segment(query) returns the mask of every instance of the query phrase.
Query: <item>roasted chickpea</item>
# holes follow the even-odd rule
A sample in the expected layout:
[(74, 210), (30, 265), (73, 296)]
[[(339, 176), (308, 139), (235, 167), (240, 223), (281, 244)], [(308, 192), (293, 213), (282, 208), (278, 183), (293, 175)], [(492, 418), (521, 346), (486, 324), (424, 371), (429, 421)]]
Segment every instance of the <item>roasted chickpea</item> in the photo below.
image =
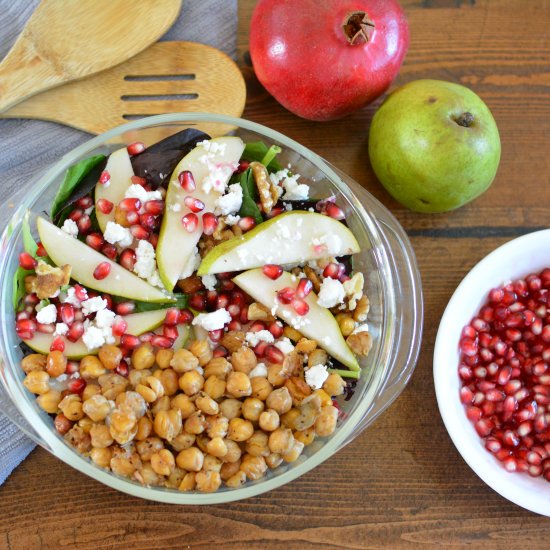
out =
[(259, 425), (261, 429), (267, 432), (271, 432), (279, 428), (280, 424), (280, 418), (278, 413), (272, 409), (268, 409), (260, 414), (259, 421)]
[(189, 351), (199, 360), (199, 364), (201, 367), (206, 365), (213, 357), (213, 353), (208, 342), (205, 340), (194, 340), (189, 347)]
[(59, 404), (59, 408), (68, 419), (72, 421), (76, 421), (81, 419), (84, 415), (82, 407), (82, 403), (79, 396), (74, 394), (68, 394)]
[(140, 469), (134, 473), (134, 478), (139, 481), (142, 485), (149, 486), (158, 486), (162, 485), (164, 481), (164, 477), (155, 472), (150, 463), (144, 463)]
[(87, 433), (89, 433), (91, 429), (97, 423), (94, 423), (91, 419), (86, 416), (84, 416), (78, 421), (78, 425)]
[(107, 373), (107, 370), (96, 356), (88, 355), (83, 358), (80, 363), (80, 374), (85, 380), (92, 379), (96, 379), (103, 375)]
[(160, 371), (160, 380), (163, 386), (165, 395), (170, 396), (175, 395), (178, 390), (179, 386), (179, 376), (174, 370), (170, 368), (166, 368), (165, 370)]
[(219, 407), (220, 413), (230, 420), (237, 417), (241, 416), (242, 408), (242, 402), (236, 399), (226, 399), (220, 403)]
[(272, 453), (265, 457), (265, 459), (266, 463), (270, 469), (273, 469), (279, 466), (283, 461), (283, 459), (281, 455), (276, 453)]
[(136, 450), (140, 457), (144, 461), (150, 461), (153, 455), (160, 452), (164, 448), (164, 444), (160, 438), (156, 437), (150, 437), (142, 441), (137, 442), (135, 446)]
[(240, 442), (245, 441), (251, 437), (254, 431), (254, 428), (252, 422), (239, 418), (233, 418), (229, 423), (229, 427), (228, 438), (234, 441)]
[(96, 424), (90, 427), (89, 433), (91, 438), (91, 443), (93, 447), (98, 448), (107, 448), (113, 443), (113, 439), (111, 435), (109, 427), (104, 424)]
[(332, 398), (322, 389), (318, 389), (313, 392), (312, 396), (317, 396), (320, 400), (321, 406), (328, 406), (332, 405)]
[(168, 411), (161, 411), (154, 417), (154, 430), (157, 435), (170, 442), (182, 431), (182, 417), (180, 409), (171, 409)]
[(232, 352), (231, 361), (234, 371), (244, 373), (248, 375), (254, 368), (257, 364), (257, 359), (255, 354), (253, 350), (245, 346), (243, 346), (233, 353)]
[(36, 400), (39, 406), (46, 412), (50, 414), (54, 414), (58, 411), (59, 405), (61, 401), (61, 393), (55, 390), (51, 390), (47, 392), (38, 396)]
[(49, 383), (50, 377), (48, 373), (44, 371), (38, 370), (34, 370), (29, 372), (23, 382), (24, 386), (31, 392), (39, 395), (44, 394), (50, 391)]
[(65, 434), (64, 439), (67, 443), (73, 447), (80, 453), (88, 453), (91, 449), (91, 440), (89, 434), (84, 431), (81, 427), (77, 425), (73, 425), (73, 427)]
[(74, 423), (70, 421), (62, 414), (57, 414), (54, 420), (54, 426), (58, 433), (62, 435), (66, 434), (70, 430)]
[(270, 434), (269, 439), (268, 445), (271, 452), (283, 455), (290, 451), (294, 444), (294, 438), (291, 430), (286, 428), (278, 428)]
[(168, 449), (163, 449), (157, 453), (153, 454), (150, 459), (152, 468), (157, 474), (165, 476), (169, 476), (175, 466), (175, 460), (174, 456)]
[(170, 365), (176, 373), (181, 374), (195, 370), (199, 366), (199, 362), (197, 358), (190, 351), (186, 349), (180, 349), (175, 351), (171, 360)]
[(202, 375), (196, 370), (191, 370), (193, 371), (185, 372), (179, 379), (179, 386), (182, 391), (187, 395), (191, 396), (196, 394), (203, 388), (204, 384), (204, 379)]
[(122, 352), (119, 347), (111, 344), (104, 344), (100, 349), (98, 353), (98, 357), (101, 362), (106, 369), (111, 370), (115, 370), (120, 364), (122, 360), (123, 356)]
[(235, 462), (224, 462), (220, 470), (220, 476), (223, 481), (225, 481), (238, 472), (240, 467), (240, 459)]
[(146, 413), (147, 409), (147, 405), (143, 397), (136, 392), (132, 391), (127, 391), (118, 395), (116, 399), (116, 404), (119, 409), (123, 411), (129, 411), (133, 413), (137, 418), (141, 418)]
[(101, 394), (101, 387), (97, 384), (89, 382), (88, 382), (82, 393), (82, 401), (84, 402), (91, 398), (92, 396), (96, 395)]
[(108, 468), (112, 457), (112, 450), (109, 448), (92, 448), (90, 455), (91, 460), (98, 466), (102, 468)]
[(230, 439), (225, 439), (224, 441), (227, 447), (227, 453), (221, 458), (224, 463), (228, 462), (232, 463), (240, 460), (242, 452), (241, 448), (238, 443)]
[(83, 411), (89, 418), (95, 422), (100, 422), (104, 420), (112, 409), (112, 405), (102, 394), (96, 394), (83, 402), (82, 407)]
[(258, 421), (261, 414), (264, 410), (265, 406), (264, 402), (256, 398), (250, 397), (245, 399), (242, 405), (242, 416), (246, 419), (254, 422)]
[(264, 476), (267, 470), (267, 465), (263, 456), (253, 456), (248, 454), (243, 457), (241, 461), (240, 470), (246, 474), (247, 478), (251, 480), (255, 480), (259, 479)]
[(233, 488), (237, 488), (243, 485), (246, 481), (246, 473), (240, 470), (237, 472), (232, 476), (228, 478), (225, 482), (228, 487)]
[(142, 462), (138, 454), (132, 444), (126, 448), (124, 448), (113, 446), (112, 451), (113, 454), (110, 463), (110, 467), (113, 472), (124, 477), (131, 477), (137, 469), (142, 469)]
[(186, 473), (181, 482), (178, 488), (181, 491), (189, 491), (194, 490), (196, 485), (195, 480), (195, 476), (197, 475), (193, 472), (190, 472)]
[(195, 443), (196, 437), (194, 434), (190, 434), (185, 432), (182, 432), (176, 436), (170, 443), (173, 449), (177, 452), (179, 452), (185, 449), (192, 447)]
[(174, 349), (159, 349), (156, 354), (155, 359), (156, 364), (158, 365), (160, 369), (165, 369), (169, 368), (172, 359), (174, 354)]
[(315, 427), (311, 427), (301, 431), (296, 431), (294, 434), (295, 439), (301, 442), (306, 446), (310, 444), (314, 441), (315, 437)]
[(167, 396), (162, 396), (153, 404), (150, 410), (155, 415), (159, 413), (161, 411), (166, 411), (170, 410), (171, 406), (170, 398)]
[(218, 399), (222, 397), (225, 392), (226, 385), (225, 381), (216, 376), (212, 375), (205, 380), (204, 389), (205, 393), (209, 395), (213, 399)]
[(212, 359), (205, 365), (204, 374), (207, 379), (214, 376), (221, 380), (225, 380), (227, 376), (232, 370), (232, 366), (228, 360), (223, 357), (217, 357)]
[(179, 452), (176, 458), (176, 462), (179, 467), (185, 470), (193, 472), (197, 472), (201, 470), (204, 462), (204, 455), (199, 449), (195, 447), (190, 447), (192, 448), (185, 449)]
[(249, 379), (248, 375), (243, 372), (232, 372), (227, 375), (226, 389), (227, 393), (232, 396), (237, 398), (249, 396), (252, 392), (250, 379)]
[(148, 342), (142, 344), (133, 351), (132, 356), (132, 365), (134, 369), (139, 370), (150, 369), (154, 365), (155, 361), (155, 356), (152, 345)]
[(295, 439), (292, 448), (288, 452), (283, 455), (283, 460), (287, 462), (293, 462), (297, 460), (301, 454), (304, 448), (304, 443)]
[(336, 427), (338, 415), (338, 411), (335, 407), (331, 405), (327, 405), (322, 408), (319, 414), (316, 419), (315, 424), (315, 431), (318, 436), (323, 437), (330, 435), (333, 433)]
[(280, 415), (284, 414), (291, 409), (292, 405), (292, 399), (288, 390), (286, 387), (282, 387), (271, 392), (266, 401), (266, 405), (269, 409), (273, 409)]
[(117, 396), (125, 390), (128, 384), (128, 380), (121, 376), (114, 373), (109, 373), (97, 378), (102, 391), (102, 393), (107, 399), (112, 400), (116, 399)]
[(221, 437), (217, 437), (212, 439), (207, 443), (206, 448), (207, 452), (211, 455), (217, 457), (223, 457), (227, 452), (227, 446), (224, 441)]
[(181, 412), (183, 420), (191, 416), (195, 412), (196, 408), (193, 402), (188, 395), (183, 394), (179, 394), (172, 398), (171, 403), (171, 407), (175, 409), (179, 409)]
[(267, 378), (261, 377), (253, 377), (251, 380), (252, 396), (261, 400), (261, 401), (265, 401), (272, 391), (273, 387)]
[(300, 409), (292, 408), (280, 417), (282, 425), (293, 430), (297, 430), (299, 428), (296, 424), (297, 419), (301, 416)]
[(214, 456), (207, 454), (205, 456), (202, 471), (212, 471), (221, 472), (222, 463), (220, 459)]
[(286, 377), (282, 371), (282, 366), (274, 363), (268, 366), (268, 380), (272, 386), (277, 387), (281, 386), (286, 382)]
[(184, 426), (184, 430), (188, 433), (197, 435), (202, 433), (206, 430), (207, 424), (204, 415), (198, 411), (194, 413), (189, 417), (185, 421)]
[(328, 395), (332, 397), (342, 395), (344, 392), (346, 384), (343, 378), (339, 375), (335, 373), (331, 373), (325, 381), (322, 388)]
[(201, 492), (214, 492), (220, 487), (221, 483), (220, 473), (210, 470), (208, 471), (200, 471), (195, 475), (196, 489)]
[(249, 455), (254, 456), (266, 456), (270, 454), (270, 450), (268, 444), (268, 436), (265, 432), (258, 430), (246, 441), (245, 445), (246, 451)]
[(229, 420), (227, 417), (220, 415), (215, 415), (206, 419), (207, 423), (207, 433), (209, 437), (213, 439), (217, 437), (225, 438), (228, 432), (229, 428)]
[(219, 409), (218, 403), (204, 392), (200, 392), (195, 400), (195, 404), (197, 408), (205, 414), (210, 415), (214, 415), (218, 413)]
[(34, 353), (24, 357), (21, 362), (21, 366), (23, 371), (27, 374), (32, 371), (38, 371), (46, 369), (47, 356), (42, 354)]
[(152, 421), (148, 418), (144, 416), (144, 417), (140, 418), (137, 425), (137, 431), (135, 437), (136, 441), (142, 441), (148, 438), (151, 434), (153, 430), (153, 425)]
[(47, 360), (45, 369), (51, 377), (57, 377), (65, 373), (66, 368), (67, 364), (67, 359), (61, 351), (54, 350), (49, 353), (47, 357)]
[(180, 485), (182, 483), (183, 479), (186, 474), (186, 472), (179, 467), (175, 466), (169, 475), (166, 480), (166, 487), (177, 489)]

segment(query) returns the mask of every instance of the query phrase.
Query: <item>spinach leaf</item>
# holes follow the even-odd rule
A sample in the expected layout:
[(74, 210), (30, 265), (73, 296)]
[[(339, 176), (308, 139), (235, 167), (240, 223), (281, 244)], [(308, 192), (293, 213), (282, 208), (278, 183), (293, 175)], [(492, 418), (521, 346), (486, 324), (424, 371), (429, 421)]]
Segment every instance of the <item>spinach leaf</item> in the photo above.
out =
[(241, 174), (239, 182), (243, 190), (243, 199), (239, 214), (242, 217), (250, 216), (254, 218), (257, 224), (262, 223), (263, 219), (261, 212), (257, 204), (256, 205), (257, 192), (252, 173), (253, 172), (249, 169)]
[(172, 295), (176, 298), (176, 302), (162, 303), (164, 304), (135, 301), (135, 311), (136, 313), (170, 308), (175, 307), (179, 309), (186, 308), (188, 303), (188, 295), (181, 293), (176, 293)]
[(261, 141), (257, 142), (250, 142), (246, 144), (242, 156), (243, 159), (251, 162), (256, 161), (260, 162), (265, 165), (269, 172), (280, 171), (282, 168), (275, 158), (281, 151), (280, 147), (274, 145), (269, 148)]
[(22, 235), (24, 250), (36, 259), (37, 253), (38, 247), (32, 235), (29, 222), (29, 214), (28, 210), (22, 221)]
[[(105, 155), (95, 155), (95, 156), (85, 159), (73, 165), (67, 170), (63, 181), (58, 190), (51, 207), (51, 218), (57, 223), (59, 223), (59, 214), (69, 206), (67, 202), (73, 193), (85, 179), (88, 174), (95, 168), (106, 160)], [(97, 182), (99, 175), (93, 178), (91, 186), (87, 186), (86, 195), (93, 187)]]

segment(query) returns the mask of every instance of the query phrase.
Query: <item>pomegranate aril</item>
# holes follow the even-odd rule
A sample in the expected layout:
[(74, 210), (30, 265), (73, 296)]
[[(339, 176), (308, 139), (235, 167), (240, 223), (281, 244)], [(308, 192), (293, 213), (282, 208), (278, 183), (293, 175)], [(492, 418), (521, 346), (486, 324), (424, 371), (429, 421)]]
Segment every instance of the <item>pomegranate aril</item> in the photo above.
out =
[(178, 180), (181, 186), (185, 191), (190, 192), (194, 191), (196, 188), (196, 184), (193, 176), (190, 171), (183, 171), (178, 174)]
[(480, 437), (485, 437), (489, 435), (494, 427), (493, 422), (487, 419), (483, 418), (476, 422), (474, 426), (477, 432)]
[(218, 225), (218, 218), (214, 214), (210, 212), (206, 212), (202, 217), (203, 233), (208, 236), (213, 234), (216, 229)]
[(117, 315), (114, 320), (113, 324), (111, 328), (112, 332), (114, 336), (122, 336), (126, 331), (128, 327), (128, 323), (119, 315)]
[(517, 462), (515, 458), (514, 457), (510, 457), (503, 461), (503, 465), (505, 469), (509, 472), (515, 472), (517, 469)]
[(248, 330), (250, 332), (254, 332), (252, 333), (259, 332), (267, 329), (266, 324), (262, 321), (257, 320), (259, 321), (254, 321), (250, 326)]
[(298, 315), (302, 316), (306, 315), (309, 311), (309, 306), (304, 300), (297, 298), (299, 299), (294, 299), (292, 302), (292, 306)]
[(213, 342), (217, 342), (222, 339), (223, 333), (223, 329), (219, 329), (217, 330), (209, 331), (208, 336), (209, 334), (209, 339)]
[(258, 358), (263, 358), (265, 355), (266, 350), (269, 344), (264, 341), (260, 341), (253, 349), (253, 350), (255, 354)]
[(121, 253), (119, 258), (119, 262), (126, 270), (133, 271), (136, 261), (136, 256), (135, 251), (129, 248), (125, 248)]
[(105, 243), (101, 248), (101, 252), (110, 259), (113, 260), (116, 258), (117, 254), (117, 250), (115, 246), (113, 244), (109, 243)]
[(285, 287), (277, 292), (277, 300), (283, 304), (291, 304), (295, 297), (295, 291), (293, 288), (289, 287)]
[(276, 347), (272, 345), (268, 345), (265, 350), (265, 356), (266, 360), (272, 363), (282, 364), (284, 360), (284, 356), (283, 352)]
[(504, 290), (501, 288), (494, 288), (496, 289), (492, 289), (489, 293), (489, 301), (493, 303), (499, 303), (503, 300), (504, 296)]
[(181, 324), (191, 324), (192, 321), (194, 317), (192, 312), (188, 309), (182, 309), (181, 311), (180, 309), (179, 322)]
[(120, 342), (122, 346), (127, 348), (129, 349), (133, 349), (137, 348), (140, 344), (140, 341), (138, 337), (130, 334), (129, 334), (124, 333), (121, 337)]
[(337, 220), (342, 220), (346, 217), (342, 209), (335, 204), (333, 203), (328, 203), (325, 208), (325, 212), (328, 216)]
[(222, 309), (227, 308), (230, 302), (230, 298), (228, 294), (226, 293), (219, 293), (217, 296), (215, 308), (218, 309)]
[(141, 201), (137, 198), (125, 198), (118, 205), (121, 210), (130, 212), (128, 211), (138, 212), (142, 206)]
[(200, 293), (195, 293), (190, 296), (188, 301), (189, 307), (198, 311), (204, 311), (206, 307), (206, 300), (204, 294)]
[(110, 181), (110, 173), (106, 170), (104, 170), (100, 175), (99, 179), (99, 183), (103, 185), (105, 185), (109, 183)]
[(280, 338), (283, 334), (283, 326), (281, 322), (279, 321), (273, 321), (273, 322), (269, 324), (268, 329), (274, 337), (276, 339)]
[(75, 316), (74, 308), (72, 304), (66, 303), (65, 303), (61, 305), (61, 316), (62, 322), (68, 325), (70, 325), (73, 323)]
[(190, 213), (188, 213), (181, 218), (181, 221), (184, 228), (187, 232), (192, 233), (197, 229), (198, 223), (198, 218), (196, 214)]
[[(344, 264), (331, 262), (331, 263), (327, 264), (323, 271), (323, 277), (327, 278), (338, 279), (344, 274), (345, 268)], [(475, 333), (474, 336), (475, 338)]]
[(98, 210), (102, 213), (107, 215), (111, 213), (114, 207), (114, 204), (110, 201), (106, 199), (102, 198), (97, 201), (96, 206)]
[(309, 295), (313, 288), (313, 284), (310, 280), (306, 278), (302, 278), (299, 282), (296, 291), (296, 296), (301, 299), (305, 298), (308, 294)]
[(156, 334), (150, 331), (148, 332), (142, 333), (139, 337), (140, 342), (144, 343), (151, 342), (152, 339), (155, 335)]
[(263, 266), (262, 271), (264, 275), (273, 280), (277, 279), (282, 275), (283, 271), (282, 267), (280, 265), (274, 264), (267, 264)]
[(134, 176), (136, 175), (130, 177), (131, 181), (133, 184), (140, 185), (144, 187), (147, 185), (147, 181), (145, 178), (138, 176)]
[(172, 326), (179, 324), (180, 318), (180, 310), (177, 308), (173, 307), (167, 309), (166, 312), (164, 323), (165, 325)]
[(149, 237), (150, 233), (149, 231), (140, 225), (132, 225), (130, 228), (130, 232), (135, 239), (140, 240), (145, 240)]
[(228, 330), (233, 331), (239, 331), (242, 329), (242, 325), (238, 320), (234, 319), (228, 324)]
[(92, 248), (99, 251), (102, 247), (103, 246), (105, 241), (100, 233), (93, 232), (88, 234), (85, 239), (86, 244)]
[(19, 265), (22, 269), (29, 270), (34, 270), (38, 263), (36, 259), (32, 257), (29, 253), (25, 252), (22, 252), (19, 256)]
[(158, 243), (159, 235), (155, 233), (152, 233), (148, 239), (147, 239), (153, 247), (155, 250), (156, 248)]
[(120, 376), (127, 377), (128, 377), (129, 373), (129, 367), (127, 363), (125, 361), (121, 361), (117, 367), (116, 367), (114, 372)]
[(102, 280), (106, 278), (110, 273), (111, 269), (111, 264), (108, 262), (100, 262), (102, 263), (98, 264), (94, 270), (93, 275), (94, 279), (98, 280)]
[(65, 344), (64, 340), (62, 336), (58, 336), (53, 339), (50, 347), (50, 351), (58, 351), (63, 352), (65, 349)]
[(127, 315), (133, 313), (135, 310), (135, 303), (130, 301), (126, 301), (128, 302), (121, 302), (117, 304), (116, 303), (115, 309), (116, 313), (120, 315)]
[(38, 242), (37, 244), (37, 248), (36, 255), (40, 257), (47, 257), (48, 254), (47, 253), (44, 247), (41, 242)]
[(468, 357), (475, 356), (478, 352), (478, 348), (474, 340), (467, 338), (463, 338), (460, 343), (460, 349), (463, 354)]
[(164, 325), (163, 328), (163, 336), (173, 341), (180, 335), (176, 326), (172, 326)]
[(159, 215), (163, 212), (164, 208), (164, 201), (159, 199), (151, 200), (145, 202), (144, 207), (145, 211), (150, 214), (155, 215)]
[(127, 150), (129, 155), (135, 155), (139, 154), (145, 150), (145, 144), (142, 142), (138, 141), (132, 143), (127, 146)]
[(530, 476), (535, 477), (539, 477), (542, 473), (542, 467), (539, 465), (529, 465), (527, 472)]
[(483, 413), (481, 409), (477, 407), (473, 406), (470, 406), (466, 408), (466, 414), (468, 419), (472, 422), (476, 422), (482, 418)]
[(238, 227), (244, 232), (250, 231), (252, 229), (256, 226), (256, 222), (254, 218), (250, 216), (248, 216), (241, 218), (237, 223)]
[(459, 367), (459, 375), (462, 380), (466, 382), (472, 380), (474, 376), (472, 370), (469, 366), (462, 364)]
[(149, 231), (153, 231), (157, 227), (158, 223), (158, 219), (152, 214), (146, 213), (142, 213), (144, 214), (139, 215), (139, 223), (141, 226)]
[(213, 350), (213, 356), (214, 358), (223, 357), (227, 357), (229, 354), (228, 350), (223, 346), (219, 345)]
[[(271, 212), (267, 213), (266, 216), (268, 219), (272, 219), (286, 211), (286, 209), (282, 206), (276, 206), (272, 208)], [(249, 217), (246, 218), (249, 220), (255, 220), (253, 218)], [(241, 222), (244, 218), (240, 220)], [(255, 225), (255, 221), (254, 221), (254, 225)], [(247, 230), (245, 229), (243, 228), (243, 230)]]
[[(235, 304), (231, 304), (226, 308), (232, 319), (233, 320), (238, 320), (240, 316), (241, 311), (241, 307), (239, 305)], [(238, 330), (236, 329), (230, 328), (229, 330)]]
[(191, 210), (191, 212), (196, 213), (201, 212), (205, 207), (205, 203), (200, 200), (191, 196), (187, 196), (184, 198), (184, 202), (185, 206)]
[(140, 222), (140, 216), (138, 212), (134, 211), (130, 211), (126, 212), (126, 219), (127, 223), (129, 226), (136, 225)]
[(493, 453), (495, 453), (501, 450), (502, 449), (502, 445), (500, 441), (495, 438), (491, 437), (492, 438), (487, 438), (485, 444), (486, 449)]
[(70, 393), (75, 394), (82, 394), (87, 385), (86, 381), (82, 378), (77, 378), (69, 381), (67, 387)]
[(474, 394), (471, 389), (466, 386), (463, 386), (460, 390), (460, 398), (462, 403), (465, 404), (471, 404), (473, 400), (474, 396)]
[(79, 340), (83, 336), (84, 332), (84, 324), (80, 321), (75, 321), (69, 328), (69, 330), (66, 336), (69, 341), (74, 342)]

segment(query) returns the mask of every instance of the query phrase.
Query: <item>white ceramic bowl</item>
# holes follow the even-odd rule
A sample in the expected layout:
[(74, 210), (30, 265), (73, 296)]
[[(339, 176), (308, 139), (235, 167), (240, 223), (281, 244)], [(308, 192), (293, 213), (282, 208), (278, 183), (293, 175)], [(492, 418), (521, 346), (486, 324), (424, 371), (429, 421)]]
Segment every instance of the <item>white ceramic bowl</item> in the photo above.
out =
[(530, 273), (537, 273), (550, 265), (550, 229), (526, 235), (511, 241), (500, 247), (487, 256), (473, 268), (463, 280), (453, 295), (443, 315), (437, 335), (434, 354), (434, 380), (439, 409), (449, 435), (463, 458), (479, 477), (493, 489), (507, 499), (529, 510), (550, 517), (550, 483), (543, 478), (534, 478), (522, 473), (508, 473), (494, 456), (484, 448), (483, 442), (466, 416), (464, 408), (459, 398), (460, 380), (458, 375), (459, 353), (459, 342), (462, 328), (471, 321), (485, 301), (489, 290), (509, 281), (524, 277)]

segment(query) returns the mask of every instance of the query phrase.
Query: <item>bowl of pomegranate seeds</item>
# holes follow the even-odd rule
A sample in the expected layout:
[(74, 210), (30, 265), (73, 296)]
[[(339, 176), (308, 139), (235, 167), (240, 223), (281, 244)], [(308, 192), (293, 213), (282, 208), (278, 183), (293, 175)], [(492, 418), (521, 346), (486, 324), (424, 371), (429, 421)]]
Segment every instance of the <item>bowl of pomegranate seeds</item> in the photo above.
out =
[(550, 230), (544, 230), (523, 236), (505, 244), (487, 256), (471, 270), (458, 287), (445, 310), (437, 336), (434, 357), (434, 378), (439, 408), (446, 427), (455, 445), (468, 465), (493, 489), (509, 500), (536, 513), (550, 516), (550, 250), (548, 246)]
[(2, 236), (0, 271), (1, 356), (0, 408), (56, 457), (113, 488), (144, 498), (180, 504), (209, 504), (247, 498), (287, 483), (330, 457), (380, 415), (404, 388), (414, 368), (421, 340), (422, 314), (421, 285), (414, 254), (405, 233), (390, 213), (361, 187), (307, 149), (280, 134), (245, 120), (197, 113), (164, 115), (136, 121), (94, 138), (65, 156), (23, 197), (13, 200), (17, 205)]

